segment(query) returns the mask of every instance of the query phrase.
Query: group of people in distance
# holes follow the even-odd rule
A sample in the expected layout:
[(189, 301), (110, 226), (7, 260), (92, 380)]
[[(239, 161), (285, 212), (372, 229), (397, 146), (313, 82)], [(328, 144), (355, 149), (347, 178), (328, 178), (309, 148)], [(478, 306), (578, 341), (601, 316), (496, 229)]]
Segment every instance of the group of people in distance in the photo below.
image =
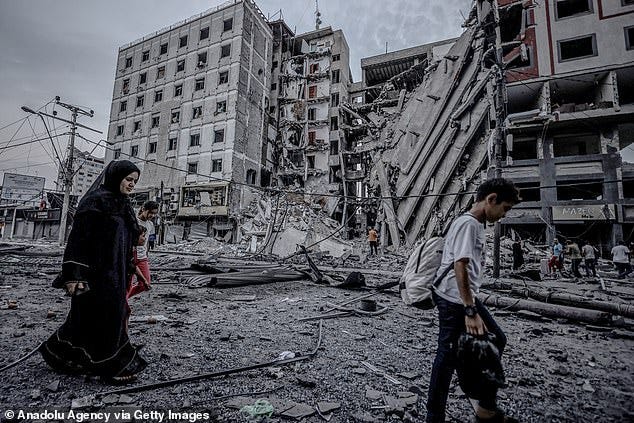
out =
[[(40, 347), (40, 352), (48, 364), (57, 372), (79, 375), (98, 376), (110, 383), (131, 383), (148, 364), (140, 354), (140, 347), (131, 343), (128, 334), (129, 298), (149, 288), (151, 283), (147, 254), (149, 234), (155, 233), (151, 221), (158, 210), (158, 203), (146, 202), (136, 214), (129, 198), (140, 176), (140, 169), (129, 160), (112, 161), (81, 201), (77, 209), (64, 255), (61, 273), (54, 282), (55, 287), (64, 289), (71, 298), (71, 308), (64, 323)], [(433, 294), (439, 320), (438, 346), (430, 378), (426, 421), (443, 422), (451, 379), (458, 365), (456, 349), (459, 337), (469, 334), (474, 337), (492, 336), (497, 354), (501, 356), (507, 341), (504, 333), (477, 296), (481, 284), (485, 260), (485, 226), (501, 219), (519, 201), (519, 192), (512, 182), (499, 178), (483, 182), (478, 188), (472, 208), (452, 223), (446, 236), (441, 265), (436, 276), (439, 282)], [(496, 405), (497, 389), (486, 388), (474, 393), (470, 399), (474, 407), (476, 422), (513, 422), (517, 420), (506, 416)], [(376, 242), (375, 230), (369, 241)]]
[[(558, 274), (563, 275), (565, 257), (570, 260), (570, 271), (575, 278), (581, 278), (580, 267), (583, 260), (585, 266), (585, 271), (586, 277), (597, 277), (596, 267), (599, 250), (589, 242), (584, 242), (582, 247), (580, 248), (578, 243), (573, 240), (566, 240), (566, 246), (562, 245), (556, 237), (551, 250), (552, 253), (548, 265), (550, 273), (556, 275)], [(632, 271), (632, 266), (630, 265), (631, 251), (623, 241), (619, 241), (615, 247), (611, 249), (612, 261), (618, 273), (618, 278), (623, 278), (629, 275)]]

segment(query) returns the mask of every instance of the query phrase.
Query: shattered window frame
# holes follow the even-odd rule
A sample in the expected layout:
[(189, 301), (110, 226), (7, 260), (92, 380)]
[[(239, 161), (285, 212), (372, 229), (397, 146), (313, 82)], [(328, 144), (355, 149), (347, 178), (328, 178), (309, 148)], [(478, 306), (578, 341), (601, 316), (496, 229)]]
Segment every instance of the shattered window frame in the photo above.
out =
[(143, 107), (144, 105), (144, 95), (140, 95), (142, 96), (137, 96), (136, 103), (136, 108)]
[(202, 117), (202, 105), (200, 106), (196, 106), (192, 108), (192, 119), (197, 119)]
[(157, 68), (156, 79), (156, 80), (161, 79), (165, 77), (165, 66), (161, 66)]
[(195, 80), (195, 84), (194, 91), (197, 91), (204, 90), (205, 86), (205, 79), (204, 77), (202, 78), (198, 78)]
[(208, 55), (206, 51), (202, 52), (197, 54), (197, 67), (203, 67), (207, 65)]
[(231, 45), (230, 43), (221, 46), (220, 58), (222, 59), (223, 58), (230, 57), (231, 55)]
[(145, 84), (147, 81), (147, 72), (144, 72), (139, 74), (139, 84)]
[(133, 61), (133, 57), (126, 57), (125, 62), (125, 68), (128, 69), (128, 68), (132, 67)]
[(335, 131), (339, 130), (338, 117), (339, 116), (331, 116), (330, 121), (330, 129), (331, 131)]
[(233, 28), (233, 18), (230, 18), (223, 20), (223, 32), (231, 31)]
[(332, 71), (331, 80), (332, 83), (339, 83), (341, 82), (340, 75), (340, 70), (338, 69), (336, 69)]
[(317, 108), (313, 107), (307, 109), (307, 119), (310, 121), (314, 121), (318, 119), (316, 119), (317, 113)]
[(218, 114), (222, 113), (226, 113), (227, 109), (227, 104), (226, 100), (222, 100), (224, 101), (217, 101), (216, 104), (216, 109), (215, 113)]
[(190, 175), (194, 175), (198, 173), (198, 162), (188, 162), (187, 165), (188, 165), (187, 170), (187, 174)]
[(331, 93), (331, 107), (338, 107), (340, 103), (340, 99), (339, 92), (333, 92), (335, 93)]
[(175, 123), (179, 123), (180, 121), (180, 109), (172, 109), (171, 114), (170, 123), (174, 124)]
[(115, 160), (120, 158), (121, 156), (121, 149), (114, 149), (114, 158)]
[(146, 50), (142, 52), (142, 62), (148, 61), (150, 57), (150, 51), (148, 50)]
[(122, 89), (122, 93), (124, 94), (128, 94), (130, 85), (130, 80), (131, 79), (127, 78), (123, 80)]
[(119, 113), (125, 112), (127, 109), (127, 100), (123, 100), (119, 102), (121, 103), (120, 104)]
[(150, 141), (148, 144), (148, 154), (155, 154), (157, 151), (157, 142), (155, 141)]
[(156, 113), (151, 116), (151, 128), (158, 128), (160, 124), (160, 113)]
[(176, 70), (177, 74), (179, 72), (183, 72), (185, 69), (185, 59), (180, 59), (182, 60), (177, 61), (177, 65)]
[(178, 141), (177, 137), (171, 137), (173, 138), (168, 138), (168, 142), (167, 151), (173, 151), (177, 149)]
[(181, 84), (177, 85), (175, 85), (174, 90), (174, 97), (178, 97), (182, 95), (183, 87), (183, 85)]
[(195, 133), (197, 134), (190, 134), (190, 139), (189, 146), (192, 147), (200, 146), (200, 133)]
[(208, 25), (207, 27), (203, 28), (200, 29), (199, 36), (199, 41), (201, 41), (209, 38), (209, 31), (210, 29)]
[(179, 39), (179, 48), (187, 47), (188, 41), (188, 36), (187, 34), (182, 36)]
[(124, 125), (118, 125), (116, 129), (116, 136), (122, 136), (124, 132)]
[(155, 95), (154, 102), (157, 103), (162, 101), (163, 97), (163, 90), (161, 89), (162, 90), (157, 90), (155, 91)]
[(312, 99), (317, 97), (317, 85), (313, 85), (308, 87), (308, 91), (309, 99)]
[(229, 71), (223, 71), (219, 73), (218, 84), (219, 85), (227, 84), (229, 81)]
[(219, 143), (223, 143), (225, 139), (225, 129), (223, 128), (219, 129), (214, 130), (214, 144)]
[(212, 159), (212, 167), (211, 172), (222, 172), (222, 158), (218, 159)]
[(130, 148), (130, 157), (137, 157), (139, 153), (139, 146), (137, 145), (132, 145)]
[(159, 48), (159, 55), (167, 54), (168, 50), (168, 43), (166, 42), (167, 43), (162, 43)]
[(133, 123), (133, 133), (135, 133), (141, 129), (141, 120), (138, 120)]

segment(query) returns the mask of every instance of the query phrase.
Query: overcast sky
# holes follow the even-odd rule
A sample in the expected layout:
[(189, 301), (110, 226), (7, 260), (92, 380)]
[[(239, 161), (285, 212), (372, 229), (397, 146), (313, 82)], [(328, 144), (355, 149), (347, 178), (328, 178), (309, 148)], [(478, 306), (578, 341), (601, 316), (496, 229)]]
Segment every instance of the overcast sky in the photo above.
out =
[[(22, 122), (2, 128), (27, 116), (20, 108), (23, 104), (37, 110), (59, 94), (62, 101), (95, 110), (94, 118), (80, 117), (79, 122), (103, 131), (101, 135), (82, 130), (81, 134), (93, 140), (106, 139), (118, 47), (179, 21), (200, 13), (223, 2), (219, 1), (182, 0), (0, 0), (0, 147), (0, 182), (4, 171), (47, 177), (46, 187), (53, 188), (56, 172), (50, 140), (4, 150), (8, 141), (14, 138), (11, 144), (25, 143), (33, 137), (33, 130), (39, 134), (45, 131), (42, 121), (32, 117), (17, 130)], [(343, 30), (349, 45), (351, 56), (350, 65), (355, 81), (360, 80), (360, 58), (384, 53), (386, 43), (391, 51), (457, 36), (462, 32), (463, 15), (467, 15), (472, 0), (318, 0), (323, 25)], [(314, 29), (315, 0), (255, 0), (265, 16), (272, 16), (281, 9), (288, 26), (300, 33)], [(77, 146), (84, 150), (92, 150), (92, 144), (78, 139)], [(60, 135), (57, 148), (62, 150), (69, 138)], [(60, 117), (69, 117), (67, 110), (56, 107)], [(69, 128), (62, 126), (55, 133), (63, 134)], [(52, 104), (41, 110), (53, 111)], [(95, 154), (103, 155), (103, 149), (96, 149)]]

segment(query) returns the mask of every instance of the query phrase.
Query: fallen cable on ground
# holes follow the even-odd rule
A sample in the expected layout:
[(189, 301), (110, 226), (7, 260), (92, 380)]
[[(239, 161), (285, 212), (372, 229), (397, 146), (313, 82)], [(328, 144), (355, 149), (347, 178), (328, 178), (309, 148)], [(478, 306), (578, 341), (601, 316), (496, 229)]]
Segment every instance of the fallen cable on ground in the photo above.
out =
[(172, 379), (160, 382), (153, 383), (97, 393), (95, 395), (100, 397), (108, 395), (134, 393), (172, 386), (179, 384), (184, 383), (214, 378), (243, 372), (251, 370), (293, 363), (309, 359), (315, 356), (321, 345), (323, 333), (323, 322), (319, 321), (318, 339), (317, 344), (314, 350), (304, 355), (297, 356), (293, 358), (282, 360), (277, 360), (236, 368), (217, 371), (209, 373), (205, 373), (187, 377)]

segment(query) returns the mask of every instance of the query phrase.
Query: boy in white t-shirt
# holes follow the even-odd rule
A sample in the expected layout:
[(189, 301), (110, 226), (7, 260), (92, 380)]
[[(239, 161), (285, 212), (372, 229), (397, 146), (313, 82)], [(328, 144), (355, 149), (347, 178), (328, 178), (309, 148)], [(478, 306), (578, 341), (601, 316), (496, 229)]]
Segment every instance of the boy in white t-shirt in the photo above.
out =
[[(476, 297), (482, 281), (485, 253), (485, 237), (484, 226), (486, 222), (493, 223), (501, 219), (515, 204), (519, 203), (519, 191), (511, 181), (501, 178), (487, 180), (478, 188), (474, 204), (468, 213), (459, 217), (452, 223), (446, 236), (441, 266), (438, 270), (437, 277), (441, 276), (446, 269), (451, 268), (433, 293), (433, 299), (438, 308), (439, 318), (439, 330), (438, 347), (432, 370), (427, 403), (427, 422), (444, 422), (446, 405), (451, 379), (456, 366), (456, 345), (461, 334), (465, 332), (474, 335), (483, 335), (489, 331), (496, 335), (496, 345), (501, 355), (506, 343), (506, 337), (482, 303)], [(476, 408), (476, 422), (512, 422), (517, 420), (505, 416), (496, 406), (496, 390), (483, 395)]]

